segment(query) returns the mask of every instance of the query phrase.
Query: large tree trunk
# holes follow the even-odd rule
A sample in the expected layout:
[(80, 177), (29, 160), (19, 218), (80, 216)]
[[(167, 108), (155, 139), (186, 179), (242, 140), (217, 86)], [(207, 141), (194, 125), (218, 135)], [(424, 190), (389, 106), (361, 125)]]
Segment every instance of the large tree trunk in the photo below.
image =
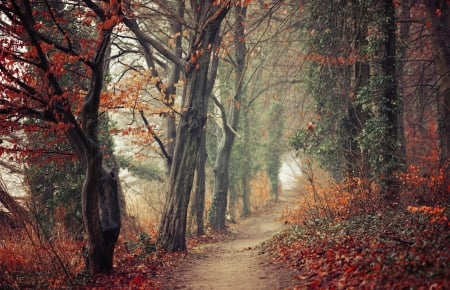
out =
[[(191, 216), (196, 223), (196, 231), (197, 235), (203, 234), (204, 230), (204, 220), (203, 216), (205, 211), (206, 172), (207, 151), (206, 150), (206, 135), (203, 133), (197, 161), (195, 175), (196, 176), (195, 185), (193, 192), (194, 196), (193, 197), (194, 202), (192, 205)], [(219, 63), (219, 58), (217, 53), (214, 53), (211, 58), (211, 67), (209, 73), (206, 94), (211, 97), (215, 79), (216, 79)], [(219, 32), (215, 38), (214, 43), (214, 47), (219, 49), (222, 38)], [(206, 128), (204, 130), (206, 133)], [(208, 101), (206, 105), (208, 105)]]
[(444, 181), (442, 187), (442, 194), (448, 194), (450, 186), (450, 10), (448, 1), (442, 0), (425, 1), (427, 6), (432, 25), (434, 49), (439, 78), (438, 84), (439, 88), (438, 101), (438, 125), (440, 152), (440, 165), (444, 170)]
[(403, 121), (398, 117), (401, 116), (402, 104), (401, 100), (398, 94), (396, 50), (396, 24), (395, 7), (392, 0), (384, 0), (384, 8), (385, 18), (383, 23), (384, 43), (384, 56), (382, 62), (383, 79), (384, 89), (382, 99), (379, 106), (379, 113), (385, 128), (384, 137), (381, 141), (381, 157), (384, 164), (380, 178), (382, 190), (382, 197), (386, 203), (393, 206), (398, 205), (399, 200), (400, 186), (399, 180), (394, 176), (401, 169), (402, 159), (401, 148), (398, 144), (403, 140), (402, 135), (400, 122)]
[(71, 128), (67, 133), (68, 137), (78, 156), (85, 170), (85, 179), (82, 188), (81, 198), (82, 200), (82, 214), (87, 243), (88, 255), (88, 269), (91, 274), (100, 273), (108, 273), (112, 270), (113, 264), (113, 256), (115, 245), (121, 228), (120, 209), (117, 172), (107, 169), (102, 165), (103, 161), (103, 156), (98, 144), (84, 134), (80, 127)]
[(224, 230), (226, 217), (227, 203), (229, 184), (229, 169), (230, 161), (235, 135), (239, 121), (241, 102), (243, 91), (243, 83), (245, 72), (246, 53), (245, 42), (245, 30), (244, 23), (246, 19), (246, 14), (247, 8), (243, 6), (235, 6), (235, 20), (236, 18), (234, 39), (236, 59), (236, 72), (235, 95), (229, 106), (228, 117), (226, 115), (224, 108), (220, 104), (216, 103), (220, 108), (222, 116), (222, 136), (217, 148), (217, 152), (214, 170), (214, 184), (213, 197), (209, 215), (209, 222), (213, 230)]
[[(221, 23), (228, 10), (228, 5), (224, 6), (214, 6), (209, 14), (207, 25), (192, 47), (192, 56), (195, 60), (187, 74), (187, 94), (183, 106), (181, 118), (178, 127), (174, 152), (167, 189), (167, 197), (161, 221), (157, 244), (163, 249), (171, 251), (186, 250), (186, 241), (187, 209), (192, 188), (195, 168), (198, 153), (206, 120), (208, 92), (208, 80), (211, 56), (214, 40), (220, 29)], [(203, 5), (201, 9), (210, 9), (209, 5)]]
[(86, 237), (88, 254), (88, 269), (91, 274), (100, 273), (108, 273), (112, 270), (114, 249), (120, 230), (121, 224), (117, 174), (113, 171), (109, 170), (102, 166), (103, 156), (99, 147), (93, 140), (88, 138), (83, 132), (79, 126), (71, 129), (67, 132), (68, 138), (75, 150), (85, 170), (85, 179), (82, 188), (81, 196), (82, 202), (82, 214)]
[[(104, 240), (102, 231), (98, 203), (99, 205), (99, 196), (102, 189), (101, 183), (102, 161), (102, 156), (98, 149), (97, 150), (95, 144), (93, 147), (88, 149), (86, 165), (85, 166), (85, 178), (82, 189), (82, 215), (86, 234), (89, 262), (88, 266), (90, 273), (99, 273), (108, 272), (112, 269), (107, 267), (108, 261), (109, 260), (104, 251)], [(112, 266), (112, 258), (111, 261)]]
[(109, 273), (113, 266), (113, 255), (121, 225), (117, 174), (103, 167), (103, 155), (99, 143), (98, 136), (99, 122), (98, 117), (100, 98), (103, 87), (105, 64), (105, 57), (108, 47), (111, 30), (104, 30), (102, 39), (99, 49), (96, 53), (96, 61), (92, 66), (92, 75), (88, 93), (85, 98), (81, 112), (81, 128), (70, 112), (66, 112), (63, 122), (71, 124), (70, 128), (67, 132), (67, 136), (85, 170), (85, 178), (82, 188), (81, 198), (82, 202), (82, 213), (86, 236), (88, 252), (88, 266), (90, 274), (101, 273)]

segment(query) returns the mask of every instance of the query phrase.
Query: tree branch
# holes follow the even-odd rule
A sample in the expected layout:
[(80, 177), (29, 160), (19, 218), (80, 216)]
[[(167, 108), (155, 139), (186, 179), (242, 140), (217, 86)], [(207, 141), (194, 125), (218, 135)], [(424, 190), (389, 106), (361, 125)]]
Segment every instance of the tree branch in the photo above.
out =
[(228, 123), (225, 109), (222, 103), (213, 95), (210, 95), (211, 99), (213, 100), (215, 104), (219, 109), (221, 113), (221, 118), (222, 122), (224, 125), (225, 129), (227, 128), (240, 139), (241, 139), (241, 137), (239, 133)]
[(123, 21), (126, 26), (135, 34), (139, 42), (143, 43), (147, 43), (150, 45), (167, 58), (174, 63), (185, 69), (187, 63), (182, 59), (178, 57), (168, 49), (162, 45), (157, 41), (151, 38), (146, 34), (142, 32), (134, 18), (130, 18), (124, 17)]
[(171, 164), (172, 162), (172, 156), (169, 155), (162, 141), (161, 140), (154, 131), (149, 124), (149, 123), (145, 116), (143, 111), (141, 110), (139, 110), (140, 115), (143, 121), (149, 132), (158, 144), (160, 148), (162, 153), (166, 159), (168, 164)]

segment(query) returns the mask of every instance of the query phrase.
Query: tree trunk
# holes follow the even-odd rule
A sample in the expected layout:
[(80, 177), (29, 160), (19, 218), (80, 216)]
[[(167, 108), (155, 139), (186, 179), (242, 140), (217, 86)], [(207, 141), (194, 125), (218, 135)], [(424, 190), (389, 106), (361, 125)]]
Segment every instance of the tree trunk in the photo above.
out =
[(205, 166), (207, 157), (206, 146), (206, 134), (203, 134), (197, 160), (194, 182), (193, 196), (191, 202), (191, 210), (190, 214), (191, 220), (191, 226), (195, 226), (194, 227), (191, 232), (192, 232), (199, 236), (204, 234), (204, 215), (205, 207), (206, 177)]
[[(81, 196), (82, 202), (82, 214), (87, 243), (88, 255), (88, 269), (91, 274), (100, 273), (107, 273), (111, 272), (113, 265), (113, 255), (115, 246), (120, 230), (121, 225), (120, 214), (120, 208), (117, 173), (107, 169), (102, 166), (103, 160), (103, 156), (99, 146), (96, 140), (97, 133), (95, 131), (98, 124), (96, 120), (84, 117), (86, 130), (82, 130), (78, 125), (68, 130), (67, 135), (70, 142), (79, 157), (81, 163), (85, 170), (85, 179), (82, 188)], [(92, 132), (91, 139), (84, 132)], [(72, 119), (74, 117), (66, 114), (66, 118)]]
[[(438, 125), (440, 154), (439, 158), (441, 168), (444, 168), (444, 181), (442, 187), (442, 194), (447, 194), (450, 190), (450, 10), (448, 1), (442, 0), (426, 1), (426, 3), (429, 15), (431, 19), (433, 35), (434, 50), (436, 58), (435, 62), (438, 70), (438, 75), (439, 79), (438, 84), (439, 88), (438, 101)], [(436, 15), (438, 10), (440, 15)]]
[(399, 180), (394, 176), (401, 168), (401, 153), (399, 144), (403, 138), (401, 138), (402, 132), (400, 132), (400, 123), (402, 120), (398, 118), (401, 114), (402, 103), (398, 93), (396, 63), (396, 26), (395, 7), (392, 0), (384, 0), (384, 6), (385, 18), (383, 23), (384, 41), (384, 56), (382, 62), (383, 79), (384, 89), (382, 98), (379, 109), (380, 116), (385, 128), (384, 137), (381, 141), (381, 155), (383, 166), (380, 178), (382, 190), (382, 198), (390, 205), (397, 206), (399, 201), (400, 185)]
[(245, 31), (244, 23), (246, 19), (246, 14), (247, 8), (243, 6), (235, 6), (235, 20), (236, 18), (234, 39), (236, 58), (236, 72), (235, 95), (229, 106), (228, 118), (223, 107), (216, 103), (220, 108), (222, 116), (222, 136), (217, 148), (217, 152), (214, 170), (214, 184), (213, 197), (209, 215), (209, 222), (213, 230), (224, 230), (226, 217), (227, 203), (229, 184), (229, 169), (231, 156), (235, 135), (239, 122), (241, 102), (243, 91), (243, 81), (245, 73), (246, 52), (245, 43)]
[(82, 202), (82, 213), (86, 236), (88, 252), (88, 266), (90, 274), (111, 272), (113, 265), (113, 253), (121, 227), (119, 198), (118, 193), (117, 175), (103, 167), (103, 156), (99, 145), (98, 134), (99, 125), (98, 116), (101, 92), (103, 88), (105, 55), (107, 51), (111, 30), (103, 31), (103, 38), (99, 49), (96, 53), (96, 62), (92, 66), (92, 73), (89, 91), (85, 98), (81, 112), (81, 128), (70, 112), (65, 113), (63, 122), (73, 125), (67, 132), (67, 136), (85, 170), (85, 178), (82, 188), (81, 198)]
[[(185, 106), (186, 110), (183, 114), (178, 127), (176, 144), (169, 179), (167, 197), (159, 230), (159, 236), (158, 243), (161, 248), (171, 251), (182, 251), (186, 250), (185, 238), (187, 211), (190, 193), (191, 192), (198, 150), (200, 146), (202, 134), (202, 129), (206, 122), (205, 110), (202, 106), (201, 100), (193, 100), (202, 97), (202, 85), (194, 81), (193, 87), (190, 100), (187, 106)], [(193, 76), (195, 81), (200, 76)], [(200, 68), (200, 71), (205, 71), (205, 68)], [(205, 65), (204, 61), (201, 65)]]
[(102, 156), (96, 146), (92, 146), (88, 151), (86, 157), (87, 158), (85, 166), (85, 178), (82, 189), (82, 215), (86, 234), (89, 263), (88, 267), (91, 274), (98, 273), (108, 272), (112, 269), (108, 267), (108, 257), (105, 256), (104, 247), (104, 239), (102, 231), (98, 203), (99, 205), (99, 193), (101, 189)]
[(249, 116), (249, 112), (248, 108), (243, 110), (244, 116), (243, 121), (243, 137), (242, 158), (241, 163), (243, 175), (241, 180), (242, 184), (243, 203), (242, 214), (243, 217), (248, 217), (251, 213), (250, 196), (251, 192), (250, 188), (251, 172), (250, 139), (250, 131)]
[[(349, 179), (353, 177), (366, 178), (369, 176), (369, 169), (364, 157), (367, 152), (362, 152), (357, 140), (357, 139), (361, 132), (368, 117), (366, 113), (363, 111), (362, 106), (353, 100), (349, 99), (347, 108), (348, 138), (347, 147), (344, 154), (346, 162), (346, 175)], [(356, 37), (355, 45), (355, 49), (361, 59), (357, 61), (354, 66), (354, 84), (352, 85), (354, 97), (358, 96), (361, 90), (365, 88), (369, 84), (370, 72), (370, 65), (367, 61), (363, 60), (364, 50), (367, 45), (367, 24), (363, 17), (366, 17), (367, 7), (358, 1), (352, 1), (354, 29)]]
[[(217, 151), (217, 155), (214, 168), (214, 186), (213, 197), (209, 215), (209, 220), (212, 230), (225, 230), (225, 221), (227, 205), (227, 196), (229, 184), (229, 174), (228, 176), (232, 144), (234, 140), (234, 133), (228, 128), (224, 128), (223, 135), (218, 145)], [(228, 127), (225, 123), (223, 127)]]
[[(193, 180), (198, 151), (200, 147), (203, 131), (206, 122), (207, 100), (209, 96), (208, 91), (208, 80), (211, 56), (214, 40), (219, 32), (221, 23), (229, 8), (215, 6), (213, 16), (198, 40), (194, 45), (192, 51), (193, 55), (190, 59), (195, 58), (196, 61), (187, 73), (187, 96), (183, 106), (181, 118), (178, 127), (173, 159), (170, 172), (167, 193), (167, 197), (159, 229), (158, 244), (160, 248), (171, 251), (182, 251), (186, 250), (186, 243), (185, 239), (187, 220), (187, 211)], [(207, 5), (202, 9), (207, 9)]]

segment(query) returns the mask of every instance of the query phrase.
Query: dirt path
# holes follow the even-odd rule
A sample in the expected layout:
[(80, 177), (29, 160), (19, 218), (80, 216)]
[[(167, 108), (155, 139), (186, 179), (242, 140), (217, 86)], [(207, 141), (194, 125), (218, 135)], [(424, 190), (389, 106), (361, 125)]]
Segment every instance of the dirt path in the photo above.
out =
[(293, 199), (289, 196), (283, 195), (280, 202), (268, 211), (242, 221), (232, 227), (233, 235), (232, 240), (204, 245), (191, 249), (185, 261), (174, 270), (166, 279), (164, 289), (230, 289), (234, 290), (243, 289), (284, 289), (291, 286), (293, 274), (289, 270), (279, 269), (267, 262), (265, 255), (261, 254), (258, 246), (278, 232), (284, 227), (279, 218), (287, 203)]

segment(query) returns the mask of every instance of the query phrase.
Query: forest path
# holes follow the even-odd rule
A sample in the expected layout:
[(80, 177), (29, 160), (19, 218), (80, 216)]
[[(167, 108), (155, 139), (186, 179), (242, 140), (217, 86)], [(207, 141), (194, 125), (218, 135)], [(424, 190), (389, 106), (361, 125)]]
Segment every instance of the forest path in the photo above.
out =
[(166, 273), (163, 284), (163, 289), (216, 289), (220, 290), (225, 289), (237, 290), (242, 289), (248, 290), (265, 289), (284, 289), (292, 285), (293, 273), (285, 269), (280, 269), (269, 263), (266, 255), (260, 253), (259, 245), (283, 229), (284, 223), (279, 219), (286, 206), (292, 202), (294, 197), (289, 192), (280, 196), (280, 201), (267, 210), (231, 226), (232, 236), (230, 240), (200, 245), (190, 250), (185, 260), (175, 268), (173, 273)]

